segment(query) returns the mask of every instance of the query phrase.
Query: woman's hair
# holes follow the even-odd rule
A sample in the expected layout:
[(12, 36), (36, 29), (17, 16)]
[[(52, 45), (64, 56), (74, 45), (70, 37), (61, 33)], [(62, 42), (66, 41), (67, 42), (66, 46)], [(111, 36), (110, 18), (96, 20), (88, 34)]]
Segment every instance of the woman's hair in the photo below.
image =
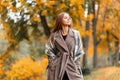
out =
[[(65, 12), (60, 12), (62, 13), (58, 14), (55, 22), (55, 26), (52, 32), (55, 32), (61, 29), (62, 29), (62, 20), (64, 16), (64, 14), (69, 14)], [(69, 27), (72, 27), (72, 18), (70, 16), (71, 20), (71, 25), (70, 23)]]

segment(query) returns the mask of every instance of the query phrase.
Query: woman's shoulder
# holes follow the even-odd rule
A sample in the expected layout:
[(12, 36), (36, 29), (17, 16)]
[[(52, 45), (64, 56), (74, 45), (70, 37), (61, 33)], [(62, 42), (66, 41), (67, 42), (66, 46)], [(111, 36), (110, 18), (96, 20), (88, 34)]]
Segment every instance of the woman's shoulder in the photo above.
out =
[(56, 32), (51, 32), (50, 36), (52, 37), (56, 35), (57, 32), (58, 34), (58, 31), (54, 31)]
[(74, 33), (78, 33), (80, 32), (76, 29), (71, 28)]
[(52, 40), (54, 39), (57, 34), (58, 31), (54, 32), (51, 32), (50, 37)]
[(53, 39), (55, 33), (53, 32), (52, 31), (49, 37), (51, 39)]

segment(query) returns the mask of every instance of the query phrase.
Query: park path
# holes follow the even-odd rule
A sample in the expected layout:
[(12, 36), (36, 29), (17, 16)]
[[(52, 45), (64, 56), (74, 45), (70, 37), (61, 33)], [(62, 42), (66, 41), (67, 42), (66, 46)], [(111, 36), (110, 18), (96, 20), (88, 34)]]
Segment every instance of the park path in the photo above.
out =
[(105, 73), (94, 79), (95, 80), (120, 80), (120, 67), (106, 67), (108, 68), (103, 68), (98, 70)]

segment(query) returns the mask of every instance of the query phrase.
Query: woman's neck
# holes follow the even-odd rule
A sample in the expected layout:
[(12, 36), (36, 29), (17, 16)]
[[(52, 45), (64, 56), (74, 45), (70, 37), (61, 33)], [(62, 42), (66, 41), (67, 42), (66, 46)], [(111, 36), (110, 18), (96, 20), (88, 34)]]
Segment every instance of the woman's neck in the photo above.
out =
[(68, 33), (68, 31), (69, 27), (67, 26), (63, 26), (62, 29), (62, 33), (61, 31), (62, 35), (67, 35)]

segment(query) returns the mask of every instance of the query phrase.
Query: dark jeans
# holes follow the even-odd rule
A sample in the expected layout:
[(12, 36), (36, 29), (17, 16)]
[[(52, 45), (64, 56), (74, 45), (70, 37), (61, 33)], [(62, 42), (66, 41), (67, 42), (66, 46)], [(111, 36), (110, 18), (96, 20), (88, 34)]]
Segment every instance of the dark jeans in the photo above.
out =
[(65, 70), (65, 72), (62, 80), (69, 80), (68, 75), (67, 74)]

